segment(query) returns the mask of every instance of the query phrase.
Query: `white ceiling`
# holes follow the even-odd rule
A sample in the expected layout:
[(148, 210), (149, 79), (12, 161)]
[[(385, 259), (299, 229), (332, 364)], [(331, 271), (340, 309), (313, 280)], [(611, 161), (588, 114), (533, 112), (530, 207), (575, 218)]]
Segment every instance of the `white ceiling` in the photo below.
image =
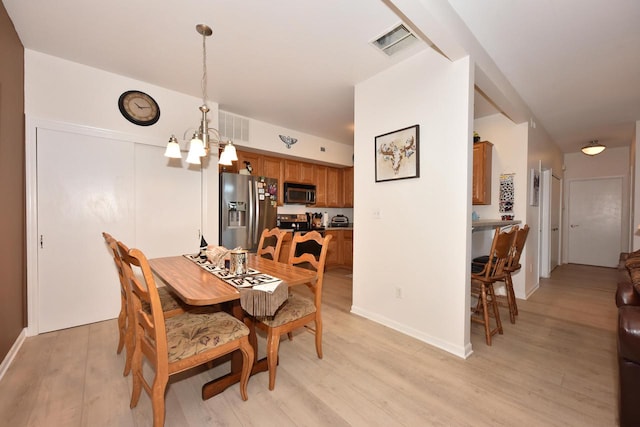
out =
[[(325, 0), (321, 1), (279, 0), (275, 3), (262, 0), (184, 0), (177, 2), (50, 0), (2, 0), (25, 47), (195, 96), (201, 97), (202, 39), (194, 25), (205, 22), (214, 28), (214, 36), (207, 39), (208, 94), (223, 110), (347, 144), (353, 144), (353, 106), (354, 84), (376, 74), (421, 49), (429, 48), (423, 43), (391, 60), (368, 44), (401, 20), (387, 5), (421, 3), (416, 0)], [(482, 0), (448, 0), (542, 125), (565, 153), (575, 151), (590, 139), (597, 139), (609, 146), (629, 145), (635, 121), (640, 118), (640, 1), (636, 0)], [(477, 117), (494, 112), (491, 103), (476, 100)], [(434, 3), (436, 8), (449, 7), (443, 0), (422, 0), (422, 4)]]
[(597, 139), (609, 147), (628, 146), (632, 138), (636, 120), (640, 120), (640, 0), (522, 0), (516, 1), (494, 0), (448, 0), (517, 92), (563, 152), (575, 152), (590, 140)]

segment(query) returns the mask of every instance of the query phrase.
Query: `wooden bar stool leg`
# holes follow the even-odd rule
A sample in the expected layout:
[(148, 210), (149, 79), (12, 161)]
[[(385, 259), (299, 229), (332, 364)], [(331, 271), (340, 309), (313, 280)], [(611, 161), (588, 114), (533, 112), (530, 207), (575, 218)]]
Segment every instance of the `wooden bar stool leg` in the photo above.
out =
[(519, 315), (518, 314), (518, 309), (512, 280), (511, 275), (511, 273), (508, 273), (507, 278), (508, 276), (509, 284), (509, 289), (512, 296), (513, 306), (513, 311), (515, 316)]
[(488, 292), (487, 292), (491, 299), (490, 303), (492, 307), (494, 316), (496, 320), (496, 325), (497, 323), (496, 329), (499, 334), (503, 334), (503, 330), (501, 322), (497, 300), (495, 294), (494, 288), (492, 284), (488, 284), (487, 287)]
[(517, 314), (517, 305), (513, 288), (513, 284), (511, 278), (511, 276), (508, 272), (505, 278), (505, 284), (508, 302), (508, 306), (509, 310), (510, 320), (512, 324), (515, 324), (515, 317)]
[(483, 283), (481, 286), (481, 290), (480, 297), (482, 305), (485, 332), (486, 340), (487, 345), (491, 346), (491, 333), (489, 319), (487, 300), (487, 293), (485, 284)]

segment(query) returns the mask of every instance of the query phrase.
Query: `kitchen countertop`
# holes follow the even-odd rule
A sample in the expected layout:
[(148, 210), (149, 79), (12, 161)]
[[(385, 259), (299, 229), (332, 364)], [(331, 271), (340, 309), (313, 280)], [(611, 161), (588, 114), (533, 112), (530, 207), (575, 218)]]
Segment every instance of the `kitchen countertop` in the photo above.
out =
[(512, 225), (521, 224), (521, 220), (512, 220), (490, 219), (482, 219), (480, 220), (472, 221), (472, 229), (474, 230), (479, 229), (494, 228), (498, 226), (503, 227)]
[[(349, 231), (353, 231), (354, 229), (353, 224), (349, 224), (349, 226), (345, 227), (327, 227), (323, 229), (316, 231), (338, 231), (342, 230)], [(299, 230), (289, 229), (280, 229), (283, 231), (288, 232), (292, 232), (297, 231)], [(313, 229), (311, 230), (304, 230), (307, 231), (314, 231)]]

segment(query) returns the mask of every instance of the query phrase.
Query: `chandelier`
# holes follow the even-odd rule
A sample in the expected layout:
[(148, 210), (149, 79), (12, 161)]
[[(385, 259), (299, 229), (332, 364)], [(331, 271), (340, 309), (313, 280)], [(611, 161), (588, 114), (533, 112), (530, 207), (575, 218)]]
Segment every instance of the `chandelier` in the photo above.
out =
[(592, 140), (588, 144), (581, 148), (581, 151), (585, 154), (590, 156), (594, 156), (603, 152), (606, 148), (607, 147), (603, 145), (599, 143), (598, 144), (598, 140)]
[[(213, 31), (210, 27), (204, 24), (197, 24), (196, 30), (202, 37), (203, 63), (203, 73), (201, 82), (202, 94), (202, 105), (198, 108), (201, 112), (201, 117), (199, 125), (194, 132), (189, 143), (189, 147), (186, 162), (192, 164), (201, 164), (201, 158), (208, 155), (212, 146), (218, 148), (225, 148), (220, 156), (218, 163), (224, 165), (231, 165), (233, 161), (238, 161), (235, 147), (231, 141), (223, 142), (217, 129), (209, 128), (207, 114), (210, 110), (207, 104), (207, 76), (206, 53), (206, 38), (212, 35)], [(170, 136), (164, 156), (171, 158), (182, 158), (180, 146), (174, 134)], [(183, 139), (186, 140), (191, 128), (185, 131)]]

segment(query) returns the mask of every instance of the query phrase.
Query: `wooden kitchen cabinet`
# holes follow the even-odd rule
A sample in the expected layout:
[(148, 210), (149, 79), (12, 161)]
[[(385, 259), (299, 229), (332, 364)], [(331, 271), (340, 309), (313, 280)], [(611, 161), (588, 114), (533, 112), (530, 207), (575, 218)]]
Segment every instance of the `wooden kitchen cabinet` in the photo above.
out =
[(344, 238), (343, 247), (343, 265), (353, 268), (353, 230), (345, 230), (343, 233), (343, 240)]
[(348, 267), (352, 268), (353, 264), (353, 230), (325, 230), (325, 236), (331, 235), (332, 239), (329, 244), (326, 261), (326, 267)]
[(252, 175), (259, 176), (266, 176), (263, 172), (262, 160), (262, 156), (260, 154), (248, 152), (237, 150), (238, 161), (233, 163), (237, 165), (237, 169), (240, 170), (246, 168), (245, 161), (250, 163), (252, 168)]
[(328, 167), (327, 170), (327, 207), (343, 207), (342, 174), (342, 169), (332, 167)]
[(284, 161), (284, 178), (285, 182), (291, 182), (309, 184), (314, 184), (314, 165), (311, 163), (297, 161), (286, 159)]
[(269, 156), (245, 151), (237, 150), (238, 161), (229, 166), (219, 166), (219, 172), (237, 173), (241, 169), (245, 168), (245, 161), (250, 162), (252, 167), (252, 175), (278, 179), (278, 205), (284, 205), (284, 181), (316, 185), (316, 202), (315, 207), (348, 208), (353, 207), (353, 182), (354, 172), (353, 167), (345, 168), (340, 168), (321, 165), (300, 161)]
[(277, 158), (268, 156), (262, 156), (262, 168), (263, 176), (278, 179), (278, 185), (277, 204), (281, 206), (284, 202), (283, 169), (282, 165), (283, 163), (282, 159)]
[(345, 207), (352, 208), (354, 205), (353, 201), (354, 197), (354, 171), (353, 167), (351, 167), (342, 169), (343, 191), (343, 206)]
[(343, 260), (342, 251), (342, 235), (343, 231), (338, 230), (336, 231), (325, 231), (325, 237), (330, 235), (332, 238), (329, 244), (325, 263), (326, 267), (330, 267), (337, 266), (341, 265)]
[(316, 165), (314, 171), (314, 183), (316, 186), (316, 207), (327, 207), (327, 166)]
[(474, 144), (473, 149), (473, 173), (472, 196), (472, 205), (487, 205), (491, 204), (491, 187), (492, 165), (492, 150), (493, 144), (487, 141), (483, 141)]

